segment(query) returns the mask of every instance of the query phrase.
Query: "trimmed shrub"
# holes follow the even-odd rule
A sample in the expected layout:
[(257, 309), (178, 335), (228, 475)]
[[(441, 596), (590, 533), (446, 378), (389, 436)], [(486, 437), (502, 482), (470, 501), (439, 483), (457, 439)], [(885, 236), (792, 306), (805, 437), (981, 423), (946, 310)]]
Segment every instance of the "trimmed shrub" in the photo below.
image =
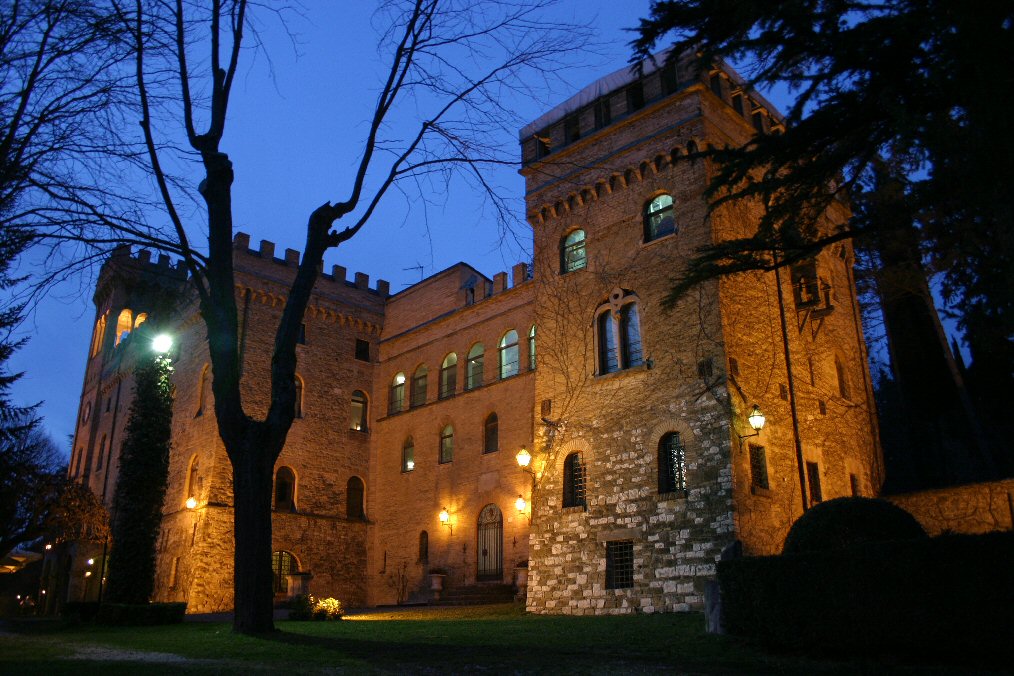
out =
[(317, 599), (311, 595), (300, 595), (293, 598), (290, 603), (289, 619), (302, 621), (309, 620), (321, 621), (336, 620), (341, 620), (345, 613), (342, 603), (338, 600), (333, 598)]
[(314, 606), (313, 617), (314, 620), (323, 620), (327, 621), (334, 620), (341, 620), (345, 612), (341, 602), (333, 598), (319, 599)]
[(126, 626), (144, 625), (149, 626), (181, 623), (184, 619), (186, 608), (186, 603), (161, 603), (137, 604), (103, 603), (98, 612), (97, 621), (102, 624)]
[(862, 656), (881, 653), (908, 653), (916, 657), (944, 657), (967, 663), (1002, 663), (1011, 656), (1010, 628), (1014, 625), (1014, 578), (1010, 567), (1014, 557), (1014, 533), (993, 533), (982, 535), (950, 535), (931, 539), (870, 543), (845, 550), (800, 553), (769, 557), (750, 557), (718, 563), (723, 607), (723, 624), (729, 633), (751, 637), (771, 646)]
[(864, 543), (927, 538), (926, 532), (913, 516), (901, 508), (885, 500), (861, 497), (844, 497), (817, 504), (802, 515), (791, 527), (784, 544), (783, 553), (837, 550)]

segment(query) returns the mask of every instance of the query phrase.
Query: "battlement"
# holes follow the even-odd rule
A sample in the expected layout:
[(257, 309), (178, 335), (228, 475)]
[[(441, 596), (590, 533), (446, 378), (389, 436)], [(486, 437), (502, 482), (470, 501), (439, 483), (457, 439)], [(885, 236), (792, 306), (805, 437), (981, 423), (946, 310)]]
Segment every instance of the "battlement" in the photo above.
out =
[[(242, 232), (237, 232), (234, 237), (233, 248), (237, 252), (282, 266), (297, 268), (300, 262), (301, 253), (294, 249), (285, 249), (283, 259), (275, 256), (276, 244), (269, 240), (261, 240), (258, 249), (250, 248), (250, 234)], [(319, 278), (349, 287), (377, 294), (382, 298), (387, 298), (390, 294), (390, 285), (387, 280), (377, 279), (375, 288), (370, 288), (370, 276), (362, 272), (354, 272), (354, 277), (352, 281), (347, 279), (347, 267), (333, 264), (330, 273), (324, 271), (322, 264), (319, 268)]]

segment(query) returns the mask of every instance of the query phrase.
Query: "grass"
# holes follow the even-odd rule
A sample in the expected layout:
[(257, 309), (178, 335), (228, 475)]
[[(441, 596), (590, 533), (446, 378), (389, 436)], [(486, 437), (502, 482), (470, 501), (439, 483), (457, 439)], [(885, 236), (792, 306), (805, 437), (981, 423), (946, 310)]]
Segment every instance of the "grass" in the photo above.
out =
[(338, 622), (277, 622), (280, 632), (261, 638), (236, 635), (226, 623), (189, 622), (172, 626), (128, 628), (82, 625), (69, 627), (54, 623), (16, 624), (14, 632), (0, 633), (0, 674), (122, 674), (284, 672), (288, 674), (357, 673), (652, 673), (753, 674), (956, 673), (954, 666), (942, 667), (871, 664), (817, 660), (797, 655), (769, 654), (732, 638), (705, 634), (701, 614), (576, 617), (528, 615), (516, 604), (495, 606), (406, 610), (364, 615)]

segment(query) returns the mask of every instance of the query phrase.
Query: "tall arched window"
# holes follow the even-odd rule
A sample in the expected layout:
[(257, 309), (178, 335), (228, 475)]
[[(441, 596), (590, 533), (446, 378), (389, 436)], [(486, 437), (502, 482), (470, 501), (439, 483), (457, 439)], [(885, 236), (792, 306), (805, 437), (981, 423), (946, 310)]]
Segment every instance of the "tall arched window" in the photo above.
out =
[(186, 488), (184, 498), (198, 498), (198, 476), (199, 462), (197, 457), (195, 454), (191, 460), (187, 476)]
[(604, 374), (638, 366), (643, 363), (643, 355), (638, 307), (634, 296), (617, 288), (611, 293), (609, 302), (599, 313), (596, 320), (596, 337), (598, 353), (598, 374)]
[(283, 466), (277, 470), (275, 480), (275, 511), (296, 511), (295, 493), (296, 479), (294, 472), (289, 467)]
[(529, 369), (534, 370), (536, 367), (537, 362), (536, 355), (536, 326), (532, 325), (529, 332), (528, 340), (529, 362)]
[(519, 355), (518, 336), (517, 332), (513, 329), (504, 334), (499, 343), (499, 375), (501, 380), (518, 374), (520, 357)]
[(303, 418), (304, 408), (304, 384), (302, 379), (299, 375), (295, 375), (294, 379), (295, 391), (295, 398), (294, 417), (298, 419)]
[(851, 400), (849, 384), (847, 377), (847, 373), (843, 361), (839, 355), (835, 355), (834, 362), (839, 396), (846, 400)]
[(498, 437), (498, 417), (495, 412), (488, 415), (484, 423), (484, 434), (483, 453), (492, 453), (499, 450)]
[(194, 417), (199, 417), (204, 416), (207, 399), (207, 394), (209, 386), (210, 377), (210, 365), (206, 363), (203, 367), (201, 371), (198, 383), (198, 407)]
[(628, 368), (639, 365), (643, 362), (638, 308), (636, 303), (632, 302), (622, 306), (620, 313), (620, 323), (619, 328), (623, 368)]
[(563, 489), (563, 507), (586, 507), (585, 483), (586, 484), (585, 470), (581, 452), (576, 452), (568, 455), (564, 462)]
[(427, 390), (428, 370), (425, 365), (420, 365), (413, 374), (412, 381), (410, 399), (410, 407), (416, 407), (426, 404)]
[(561, 241), (561, 272), (562, 274), (586, 268), (586, 264), (585, 231), (581, 229), (570, 231)]
[(350, 429), (361, 432), (368, 432), (368, 401), (365, 393), (360, 390), (357, 390), (352, 393), (351, 404)]
[(113, 346), (118, 346), (122, 341), (128, 338), (133, 328), (133, 315), (131, 309), (123, 309), (119, 315), (117, 320), (115, 341)]
[(452, 425), (447, 425), (442, 430), (440, 436), (440, 446), (439, 461), (441, 464), (453, 461), (454, 439), (454, 430)]
[(103, 346), (105, 332), (107, 323), (108, 311), (97, 320), (93, 333), (90, 353), (90, 357), (96, 356), (101, 350)]
[(451, 352), (447, 355), (442, 362), (440, 374), (440, 379), (439, 398), (444, 399), (454, 395), (456, 388), (456, 380), (457, 358), (456, 353)]
[(272, 556), (272, 568), (274, 579), (274, 592), (277, 594), (285, 594), (288, 590), (288, 576), (298, 572), (298, 564), (294, 556), (290, 553), (286, 551), (275, 551)]
[(403, 372), (398, 372), (392, 380), (389, 393), (389, 402), (388, 415), (398, 413), (404, 410), (405, 398), (405, 387), (406, 377)]
[(143, 324), (147, 319), (147, 313), (139, 313), (134, 320), (134, 324), (133, 329), (135, 330)]
[(414, 470), (414, 443), (412, 438), (410, 435), (404, 442), (402, 450), (402, 458), (401, 462), (402, 472), (409, 472)]
[(99, 446), (99, 452), (96, 467), (96, 472), (102, 469), (104, 464), (106, 451), (107, 437), (106, 435), (103, 435), (101, 442)]
[(599, 315), (597, 323), (598, 338), (599, 368), (599, 373), (609, 373), (619, 370), (619, 362), (616, 333), (614, 329), (615, 321), (610, 311), (605, 311)]
[(424, 530), (420, 532), (419, 537), (418, 562), (421, 563), (427, 563), (429, 559), (428, 556), (428, 532)]
[(483, 366), (484, 348), (481, 343), (478, 343), (471, 348), (468, 354), (466, 365), (466, 390), (474, 389), (482, 385), (483, 379)]
[(346, 493), (346, 518), (354, 520), (366, 520), (364, 509), (364, 492), (365, 488), (362, 479), (356, 476), (351, 476), (347, 482)]
[(679, 433), (672, 432), (666, 434), (660, 439), (658, 447), (658, 490), (660, 494), (681, 493), (685, 494), (687, 489), (686, 482), (686, 467), (685, 450), (681, 442)]
[(672, 196), (664, 192), (646, 203), (644, 210), (644, 241), (648, 242), (675, 232), (674, 205)]

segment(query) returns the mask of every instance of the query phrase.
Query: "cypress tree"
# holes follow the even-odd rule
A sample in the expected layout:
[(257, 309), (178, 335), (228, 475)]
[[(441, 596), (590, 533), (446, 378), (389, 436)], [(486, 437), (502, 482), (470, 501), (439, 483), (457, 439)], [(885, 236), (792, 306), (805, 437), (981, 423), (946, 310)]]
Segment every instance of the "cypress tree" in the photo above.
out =
[(135, 372), (134, 397), (130, 408), (125, 439), (122, 446), (119, 475), (115, 492), (112, 528), (113, 546), (109, 560), (107, 600), (114, 602), (142, 604), (149, 602), (154, 586), (156, 547), (168, 477), (173, 394), (170, 379), (172, 369), (168, 356), (161, 355), (141, 361)]

